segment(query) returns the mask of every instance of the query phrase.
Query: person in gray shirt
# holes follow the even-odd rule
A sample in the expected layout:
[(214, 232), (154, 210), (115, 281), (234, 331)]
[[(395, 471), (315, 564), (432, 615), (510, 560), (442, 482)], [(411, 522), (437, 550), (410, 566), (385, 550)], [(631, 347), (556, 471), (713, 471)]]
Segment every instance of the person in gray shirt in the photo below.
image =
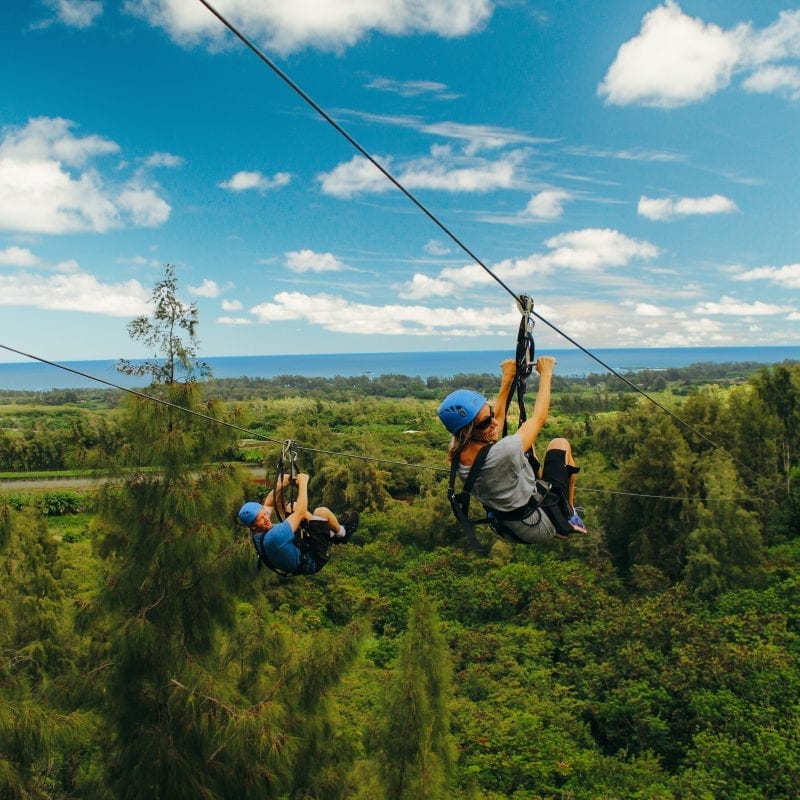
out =
[[(454, 391), (440, 404), (439, 417), (452, 436), (448, 454), (449, 462), (457, 459), (459, 476), (465, 480), (484, 446), (491, 445), (471, 492), (486, 507), (497, 513), (500, 522), (495, 529), (507, 539), (529, 543), (543, 543), (555, 537), (566, 538), (573, 532), (586, 533), (586, 528), (574, 506), (576, 476), (578, 472), (568, 440), (562, 437), (552, 439), (548, 445), (542, 465), (535, 456), (535, 443), (547, 419), (549, 411), (554, 358), (542, 355), (536, 362), (536, 369), (540, 376), (539, 387), (531, 418), (524, 422), (514, 434), (499, 438), (504, 425), (507, 401), (516, 372), (515, 359), (508, 359), (501, 363), (502, 376), (500, 389), (494, 407), (482, 394), (464, 389)], [(507, 519), (502, 516), (526, 507), (534, 497), (536, 508), (521, 518)], [(533, 453), (533, 464), (527, 457), (528, 450)]]

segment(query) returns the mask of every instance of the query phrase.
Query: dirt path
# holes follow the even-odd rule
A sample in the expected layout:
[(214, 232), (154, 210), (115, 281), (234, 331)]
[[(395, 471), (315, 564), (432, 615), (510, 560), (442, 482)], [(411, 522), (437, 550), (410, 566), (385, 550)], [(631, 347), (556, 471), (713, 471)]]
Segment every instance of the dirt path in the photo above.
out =
[[(4, 493), (11, 492), (33, 490), (52, 490), (90, 488), (103, 483), (104, 478), (80, 477), (68, 477), (60, 478), (54, 477), (52, 478), (5, 480), (0, 480), (0, 492)], [(250, 468), (253, 479), (264, 480), (264, 467)]]

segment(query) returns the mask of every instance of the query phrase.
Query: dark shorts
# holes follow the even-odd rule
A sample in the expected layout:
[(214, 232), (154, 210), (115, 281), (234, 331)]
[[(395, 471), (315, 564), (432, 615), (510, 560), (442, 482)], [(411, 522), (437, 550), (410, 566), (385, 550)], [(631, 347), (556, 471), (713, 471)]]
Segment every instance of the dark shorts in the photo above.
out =
[(568, 508), (569, 487), (571, 475), (578, 472), (579, 468), (566, 465), (566, 451), (562, 449), (551, 449), (546, 452), (542, 474), (542, 479), (552, 484), (552, 491), (558, 495), (566, 512)]
[(570, 477), (566, 463), (566, 451), (561, 449), (551, 449), (546, 452), (544, 462), (542, 473), (542, 478), (561, 490), (566, 493), (568, 490)]

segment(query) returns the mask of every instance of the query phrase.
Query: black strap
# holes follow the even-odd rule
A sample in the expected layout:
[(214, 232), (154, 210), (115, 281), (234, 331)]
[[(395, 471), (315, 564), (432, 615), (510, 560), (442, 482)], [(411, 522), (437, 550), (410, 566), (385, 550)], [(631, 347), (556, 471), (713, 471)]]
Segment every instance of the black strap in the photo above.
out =
[(475, 525), (490, 523), (489, 517), (474, 520), (469, 518), (470, 492), (476, 480), (493, 444), (487, 444), (478, 453), (472, 465), (461, 492), (456, 493), (455, 488), (456, 477), (459, 463), (458, 456), (454, 457), (451, 464), (448, 492), (448, 497), (454, 514), (461, 525), (470, 548), (483, 555), (488, 554), (488, 549), (479, 543), (475, 530)]
[[(292, 449), (293, 443), (291, 439), (288, 439), (283, 442), (281, 452), (277, 464), (276, 475), (273, 493), (275, 500), (275, 512), (279, 522), (283, 522), (284, 519), (280, 511), (281, 504), (285, 509), (287, 505), (292, 505), (296, 500), (296, 494), (297, 488), (296, 484), (297, 470), (296, 462), (297, 456), (296, 451)], [(283, 494), (284, 489), (281, 485), (282, 474), (286, 474), (287, 464), (288, 466), (290, 480), (288, 485), (289, 493), (288, 504)], [(278, 496), (279, 492), (281, 496), (281, 503), (278, 502)]]
[(501, 523), (508, 521), (519, 521), (528, 517), (540, 508), (550, 493), (550, 485), (543, 481), (537, 480), (537, 494), (533, 496), (521, 507), (508, 511), (499, 511), (482, 504), (487, 516), (483, 519), (469, 519), (469, 508), (472, 489), (483, 467), (490, 450), (494, 443), (490, 443), (481, 448), (471, 466), (461, 492), (455, 493), (455, 484), (459, 461), (456, 457), (451, 464), (448, 495), (454, 513), (461, 525), (471, 549), (486, 555), (489, 549), (484, 547), (478, 541), (474, 526), (488, 523), (498, 534), (521, 543), (525, 542)]
[[(262, 565), (279, 575), (283, 577), (291, 577), (300, 574), (298, 571), (292, 572), (287, 572), (276, 567), (268, 558), (259, 545), (263, 538), (264, 533), (251, 534), (251, 539), (257, 554), (257, 569), (260, 569)], [(302, 568), (303, 564), (302, 553), (301, 560), (298, 570)]]
[[(518, 330), (515, 355), (516, 367), (515, 374), (510, 387), (506, 401), (503, 434), (504, 438), (508, 432), (508, 411), (512, 402), (512, 398), (516, 393), (518, 408), (518, 425), (521, 426), (527, 419), (525, 403), (525, 395), (527, 388), (527, 380), (531, 375), (535, 360), (535, 344), (533, 336), (533, 330), (535, 322), (533, 315), (534, 302), (530, 296), (523, 294), (518, 297), (517, 305), (522, 315)], [(527, 452), (526, 456), (537, 475), (539, 466), (532, 449)]]

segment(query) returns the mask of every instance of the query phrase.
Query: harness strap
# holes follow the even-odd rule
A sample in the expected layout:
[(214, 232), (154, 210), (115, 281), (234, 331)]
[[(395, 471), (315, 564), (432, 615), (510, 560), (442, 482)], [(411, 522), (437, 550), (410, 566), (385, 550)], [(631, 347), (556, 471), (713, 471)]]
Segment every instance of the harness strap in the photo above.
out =
[(523, 506), (509, 511), (500, 511), (482, 503), (487, 516), (481, 519), (469, 519), (469, 508), (472, 489), (483, 467), (493, 443), (481, 448), (471, 466), (461, 492), (456, 493), (455, 486), (458, 466), (458, 462), (455, 458), (451, 464), (448, 492), (448, 498), (454, 513), (461, 525), (471, 549), (484, 555), (489, 551), (478, 542), (475, 530), (476, 525), (488, 523), (496, 533), (519, 543), (526, 543), (502, 523), (508, 521), (520, 521), (530, 516), (539, 509), (548, 512), (552, 501), (546, 501), (550, 495), (551, 485), (545, 481), (536, 479), (536, 491)]
[[(287, 572), (276, 567), (268, 558), (266, 554), (260, 545), (263, 540), (264, 533), (257, 534), (251, 534), (251, 540), (256, 551), (257, 555), (257, 569), (260, 569), (263, 565), (282, 577), (290, 577), (301, 573), (296, 572)], [(298, 570), (302, 568), (303, 564), (302, 553), (301, 560)]]
[(473, 520), (469, 518), (470, 492), (487, 457), (492, 445), (488, 444), (480, 450), (474, 461), (461, 492), (456, 493), (455, 487), (458, 465), (458, 457), (454, 458), (451, 464), (448, 491), (448, 497), (454, 514), (461, 525), (470, 548), (483, 555), (487, 555), (489, 549), (480, 544), (475, 531), (475, 525), (489, 523), (491, 519), (487, 517)]
[[(514, 395), (516, 395), (518, 408), (518, 420), (520, 427), (527, 419), (525, 403), (525, 395), (527, 388), (527, 380), (530, 376), (533, 369), (535, 358), (535, 344), (533, 336), (535, 321), (533, 314), (534, 303), (530, 296), (523, 294), (518, 297), (517, 305), (521, 315), (517, 338), (515, 355), (516, 369), (506, 401), (503, 434), (504, 438), (508, 432), (508, 412)], [(539, 466), (531, 449), (525, 454), (533, 468), (537, 474)]]
[[(291, 439), (287, 439), (283, 443), (280, 455), (277, 464), (275, 483), (273, 491), (273, 495), (275, 498), (275, 511), (279, 521), (285, 521), (280, 510), (281, 505), (285, 506), (293, 504), (296, 500), (297, 452), (292, 449), (293, 443)], [(288, 486), (289, 492), (288, 504), (284, 497), (281, 482), (282, 475), (286, 473), (287, 461), (290, 479)], [(277, 499), (280, 492), (282, 503), (279, 504)]]

